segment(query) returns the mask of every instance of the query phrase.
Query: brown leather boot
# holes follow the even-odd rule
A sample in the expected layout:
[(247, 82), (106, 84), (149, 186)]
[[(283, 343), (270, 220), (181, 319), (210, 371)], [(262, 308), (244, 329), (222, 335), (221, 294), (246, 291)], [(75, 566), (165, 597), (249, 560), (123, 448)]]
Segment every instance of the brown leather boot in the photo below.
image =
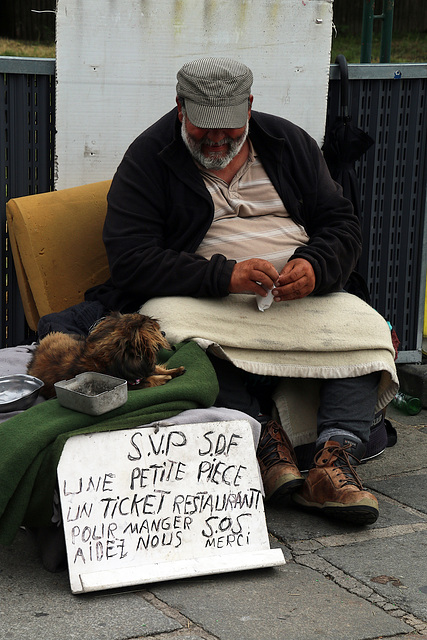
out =
[(365, 446), (344, 439), (341, 443), (334, 440), (326, 442), (324, 446), (316, 455), (314, 461), (314, 467), (309, 470), (308, 476), (302, 488), (293, 497), (294, 501), (302, 506), (332, 517), (349, 521), (358, 524), (372, 524), (377, 520), (379, 513), (377, 499), (370, 493), (364, 489), (353, 465), (359, 463), (359, 459), (355, 455)]
[(259, 463), (265, 494), (265, 500), (276, 500), (285, 496), (300, 487), (305, 480), (298, 469), (296, 457), (292, 445), (280, 424), (272, 420), (262, 427), (260, 440), (257, 451), (257, 458)]

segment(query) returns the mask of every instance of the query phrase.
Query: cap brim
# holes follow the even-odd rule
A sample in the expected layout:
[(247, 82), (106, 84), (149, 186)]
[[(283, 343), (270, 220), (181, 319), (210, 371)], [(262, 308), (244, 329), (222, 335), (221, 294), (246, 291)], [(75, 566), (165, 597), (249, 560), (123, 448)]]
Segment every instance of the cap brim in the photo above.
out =
[(248, 118), (249, 105), (247, 99), (242, 103), (238, 105), (228, 106), (215, 106), (199, 104), (191, 101), (185, 97), (185, 107), (187, 116), (190, 122), (195, 126), (201, 128), (240, 128), (246, 126)]

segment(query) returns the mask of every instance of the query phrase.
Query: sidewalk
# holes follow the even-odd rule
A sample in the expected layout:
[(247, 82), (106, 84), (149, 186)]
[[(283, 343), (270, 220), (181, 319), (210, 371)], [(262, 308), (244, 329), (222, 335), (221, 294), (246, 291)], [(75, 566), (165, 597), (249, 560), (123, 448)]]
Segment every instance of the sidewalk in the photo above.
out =
[(266, 511), (272, 546), (281, 546), (287, 562), (283, 567), (160, 583), (143, 587), (75, 596), (71, 594), (67, 572), (52, 574), (42, 568), (32, 541), (23, 530), (10, 548), (0, 547), (0, 638), (7, 640), (123, 640), (141, 638), (148, 640), (354, 640), (388, 638), (409, 640), (427, 638), (427, 409), (410, 418), (389, 407), (387, 415), (399, 433), (397, 445), (358, 469), (364, 484), (378, 496), (381, 516), (374, 525), (360, 529), (347, 524), (325, 520), (292, 507), (280, 508), (268, 507)]

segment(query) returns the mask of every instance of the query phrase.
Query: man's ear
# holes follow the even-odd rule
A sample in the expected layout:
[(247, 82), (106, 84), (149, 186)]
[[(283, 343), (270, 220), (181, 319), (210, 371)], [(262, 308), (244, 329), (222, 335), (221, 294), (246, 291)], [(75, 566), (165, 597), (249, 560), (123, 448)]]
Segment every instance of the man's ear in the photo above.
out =
[(252, 93), (249, 97), (248, 102), (248, 118), (249, 120), (251, 116), (251, 112), (253, 100), (253, 96)]
[(181, 123), (182, 123), (183, 120), (182, 105), (180, 100), (179, 97), (176, 97), (176, 101), (178, 110), (178, 118)]

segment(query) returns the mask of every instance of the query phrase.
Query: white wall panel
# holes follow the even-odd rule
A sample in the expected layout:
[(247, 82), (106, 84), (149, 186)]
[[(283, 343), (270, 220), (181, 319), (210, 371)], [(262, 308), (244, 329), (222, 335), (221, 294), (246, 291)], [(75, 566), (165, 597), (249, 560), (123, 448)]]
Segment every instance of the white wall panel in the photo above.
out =
[(254, 108), (283, 116), (306, 128), (321, 144), (325, 122), (332, 24), (332, 0), (125, 0), (57, 0), (57, 135), (56, 140), (57, 170), (56, 188), (64, 188), (110, 178), (130, 142), (144, 129), (174, 106), (176, 73), (184, 63), (194, 58), (209, 56), (227, 56), (240, 60), (252, 68), (254, 75)]

